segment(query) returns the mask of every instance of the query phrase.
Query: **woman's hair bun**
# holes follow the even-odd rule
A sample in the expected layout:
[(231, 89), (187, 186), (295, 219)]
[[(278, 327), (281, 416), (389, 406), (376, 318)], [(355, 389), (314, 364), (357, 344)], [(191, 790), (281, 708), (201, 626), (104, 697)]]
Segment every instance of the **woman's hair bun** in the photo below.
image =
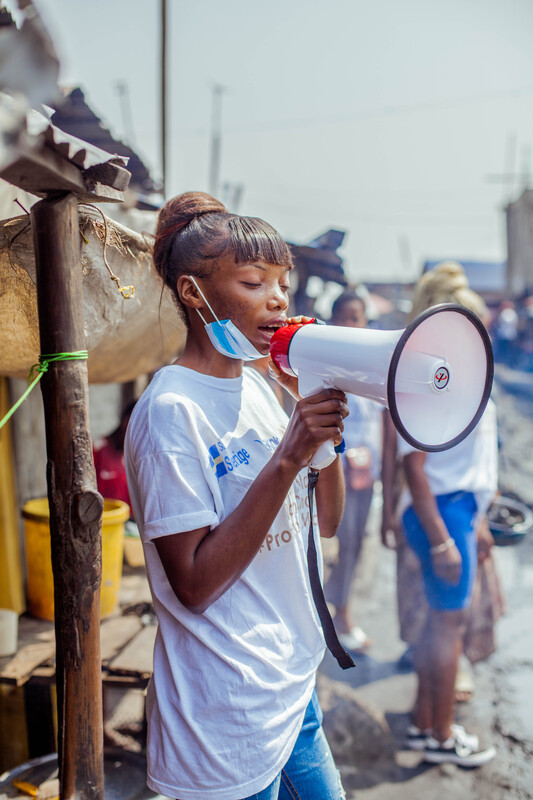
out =
[(185, 192), (168, 201), (162, 208), (159, 215), (156, 234), (156, 238), (163, 237), (176, 233), (185, 227), (194, 219), (209, 213), (226, 213), (228, 209), (218, 200), (205, 192)]

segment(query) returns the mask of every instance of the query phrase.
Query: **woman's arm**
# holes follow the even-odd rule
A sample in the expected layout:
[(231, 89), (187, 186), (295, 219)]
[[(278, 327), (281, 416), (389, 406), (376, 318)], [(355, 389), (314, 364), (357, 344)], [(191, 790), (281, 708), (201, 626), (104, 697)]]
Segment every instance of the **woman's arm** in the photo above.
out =
[(389, 410), (384, 410), (383, 415), (382, 473), (381, 475), (382, 483), (383, 501), (381, 535), (383, 546), (393, 549), (396, 547), (396, 527), (394, 493), (394, 482), (396, 470), (397, 450), (397, 434)]
[[(430, 488), (424, 468), (426, 454), (422, 452), (413, 452), (404, 457), (404, 465), (406, 477), (412, 498), (413, 506), (432, 548), (444, 544), (451, 538), (448, 530), (438, 510), (437, 504)], [(460, 580), (462, 562), (460, 554), (453, 542), (449, 548), (432, 554), (433, 567), (436, 574), (448, 582), (454, 584)]]
[[(215, 529), (204, 528), (158, 538), (154, 542), (171, 586), (181, 603), (194, 613), (201, 613), (233, 584), (252, 561), (262, 544), (298, 472), (307, 465), (321, 443), (329, 439), (338, 441), (342, 438), (343, 420), (348, 413), (343, 392), (328, 388), (309, 398), (298, 400), (283, 438), (269, 462), (258, 475), (237, 508)], [(332, 526), (331, 511), (321, 500), (319, 514), (321, 520), (325, 513), (327, 531)], [(325, 484), (331, 488), (334, 479), (326, 477)]]
[(321, 537), (331, 538), (335, 535), (343, 514), (345, 498), (345, 483), (341, 459), (339, 455), (332, 464), (326, 468), (322, 469), (315, 490), (317, 511)]

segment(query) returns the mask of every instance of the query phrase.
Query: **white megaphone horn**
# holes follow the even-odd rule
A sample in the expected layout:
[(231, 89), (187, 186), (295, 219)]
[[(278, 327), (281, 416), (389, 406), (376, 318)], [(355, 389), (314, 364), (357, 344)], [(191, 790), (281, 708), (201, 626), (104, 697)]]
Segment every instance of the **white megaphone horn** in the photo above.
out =
[[(452, 304), (443, 304), (428, 309), (414, 320), (405, 330), (387, 331), (304, 323), (291, 324), (276, 331), (271, 341), (270, 351), (272, 359), (285, 373), (298, 377), (299, 393), (307, 397), (325, 387), (332, 387), (373, 400), (388, 407), (396, 429), (405, 440), (418, 449), (426, 451), (442, 451), (457, 445), (474, 429), (481, 417), (489, 399), (493, 378), (493, 357), (490, 339), (484, 326), (475, 314), (464, 307)], [(312, 467), (319, 469), (329, 465), (336, 457), (332, 441), (320, 445), (311, 462)]]

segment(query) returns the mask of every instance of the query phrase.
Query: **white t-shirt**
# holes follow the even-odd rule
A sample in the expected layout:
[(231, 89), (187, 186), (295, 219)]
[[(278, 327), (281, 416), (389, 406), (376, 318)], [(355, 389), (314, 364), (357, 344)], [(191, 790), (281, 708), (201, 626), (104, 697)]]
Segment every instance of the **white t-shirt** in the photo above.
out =
[[(154, 672), (148, 690), (148, 785), (154, 790), (181, 800), (236, 800), (264, 789), (284, 766), (296, 741), (315, 682), (315, 671), (324, 654), (324, 639), (309, 584), (306, 551), (309, 519), (306, 470), (299, 473), (256, 557), (238, 580), (200, 616), (189, 612), (178, 600), (170, 587), (153, 541), (158, 537), (219, 524), (234, 510), (279, 443), (288, 419), (265, 380), (254, 369), (245, 369), (241, 378), (218, 379), (175, 365), (159, 370), (138, 402), (131, 417), (125, 444), (125, 460), (132, 505), (144, 545), (147, 572), (159, 625), (154, 652)], [(321, 545), (316, 525), (317, 548)]]
[[(432, 493), (436, 496), (459, 491), (468, 491), (475, 495), (479, 514), (485, 514), (498, 487), (498, 450), (496, 408), (494, 402), (490, 398), (479, 424), (464, 440), (454, 447), (445, 451), (426, 453), (424, 468)], [(403, 456), (418, 451), (398, 435), (398, 453)], [(407, 488), (399, 502), (399, 515), (413, 502)]]

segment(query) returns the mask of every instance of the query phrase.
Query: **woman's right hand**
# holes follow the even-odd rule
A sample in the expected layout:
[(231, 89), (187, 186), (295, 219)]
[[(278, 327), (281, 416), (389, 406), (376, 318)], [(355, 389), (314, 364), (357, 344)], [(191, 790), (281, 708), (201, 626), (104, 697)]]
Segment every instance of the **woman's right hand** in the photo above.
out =
[(342, 391), (330, 388), (321, 390), (312, 396), (298, 400), (291, 415), (288, 426), (281, 442), (276, 451), (276, 457), (300, 469), (308, 465), (320, 445), (325, 441), (332, 440), (336, 446), (341, 443), (344, 429), (344, 419), (349, 413), (345, 395)]
[(381, 529), (381, 537), (382, 545), (388, 549), (395, 550), (397, 549), (398, 541), (398, 524), (393, 514), (383, 514)]
[(460, 579), (462, 570), (462, 559), (459, 551), (454, 543), (448, 549), (431, 555), (433, 568), (436, 575), (443, 580), (452, 585), (457, 585)]

